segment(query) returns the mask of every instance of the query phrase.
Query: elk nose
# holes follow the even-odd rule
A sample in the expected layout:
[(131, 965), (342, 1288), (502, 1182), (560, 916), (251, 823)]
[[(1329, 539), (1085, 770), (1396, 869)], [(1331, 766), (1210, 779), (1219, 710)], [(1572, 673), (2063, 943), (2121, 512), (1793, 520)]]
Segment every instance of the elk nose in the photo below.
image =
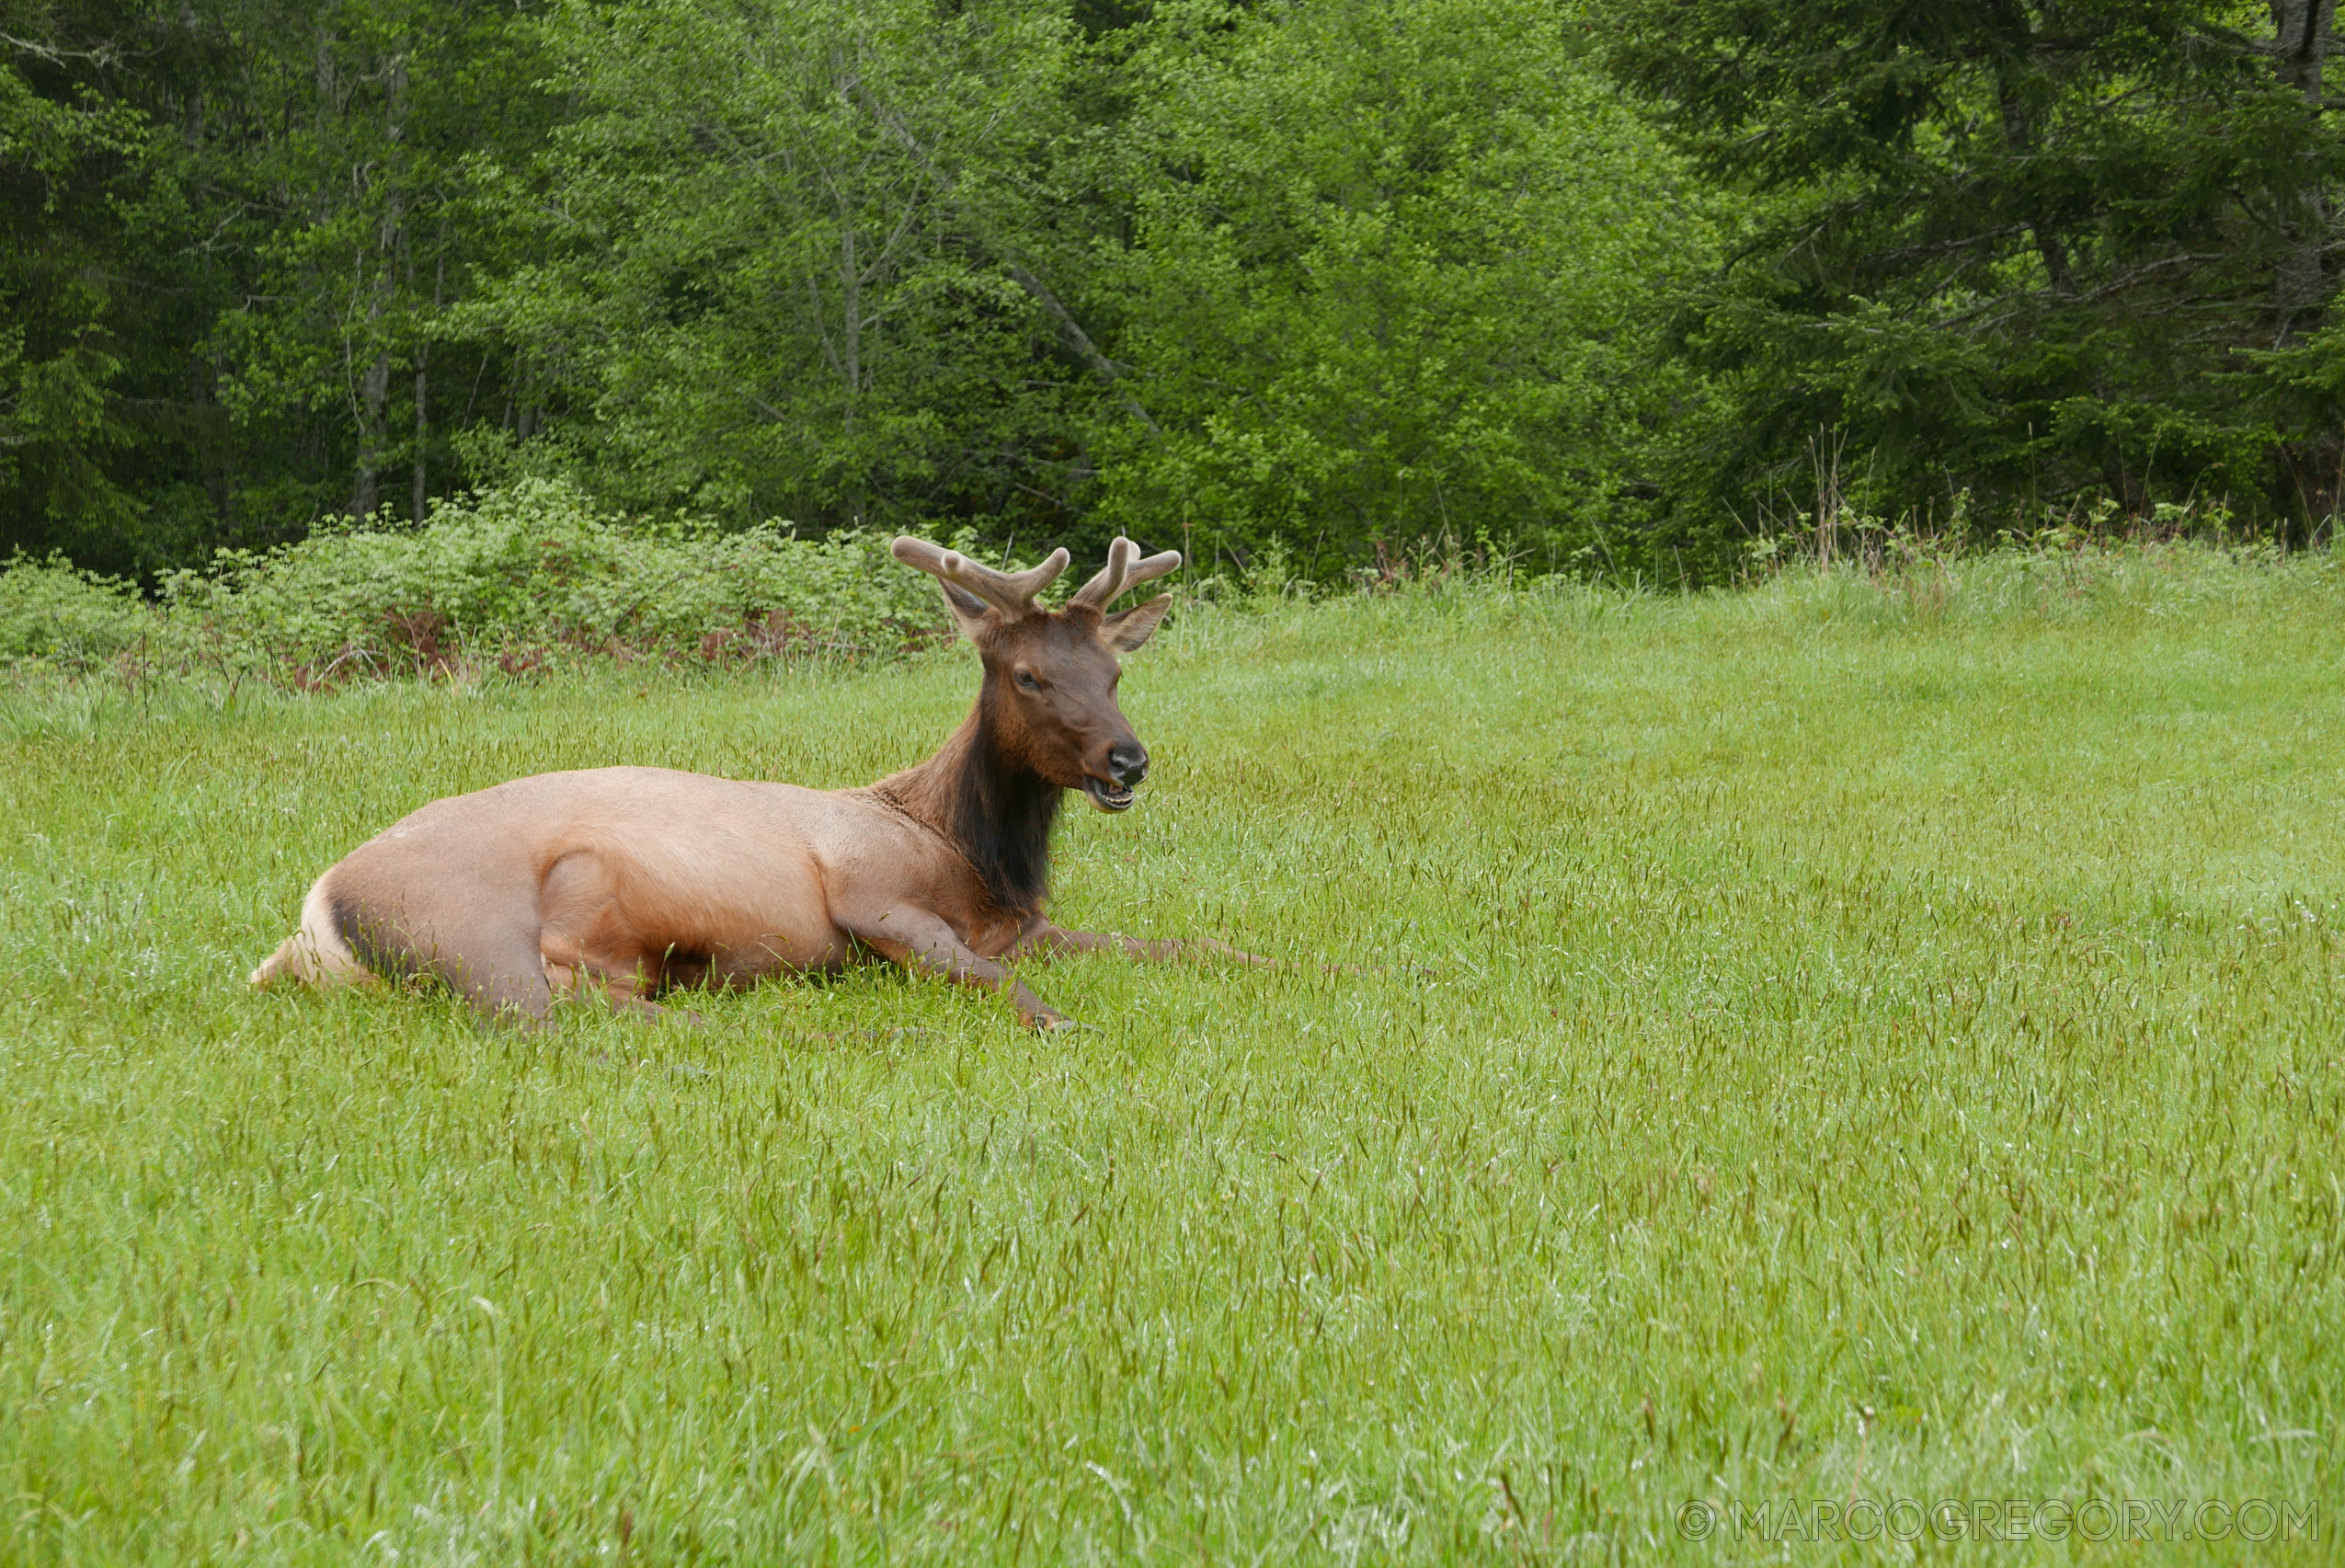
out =
[(1118, 785), (1135, 785), (1145, 778), (1148, 768), (1148, 755), (1144, 748), (1136, 741), (1115, 743), (1110, 748), (1107, 757), (1109, 771)]

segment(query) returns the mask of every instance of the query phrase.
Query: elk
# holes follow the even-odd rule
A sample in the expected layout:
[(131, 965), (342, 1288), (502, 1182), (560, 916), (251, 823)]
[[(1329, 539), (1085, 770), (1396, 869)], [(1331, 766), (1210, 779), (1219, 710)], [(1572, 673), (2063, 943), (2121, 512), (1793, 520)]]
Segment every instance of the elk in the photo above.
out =
[(591, 983), (622, 1011), (660, 1016), (653, 997), (680, 986), (743, 986), (777, 972), (832, 972), (875, 958), (1007, 996), (1026, 1025), (1058, 1029), (1070, 1021), (1037, 999), (1007, 966), (1018, 958), (1106, 950), (1153, 961), (1201, 951), (1264, 962), (1218, 942), (1146, 941), (1058, 928), (1046, 916), (1049, 841), (1065, 790), (1079, 789), (1103, 812), (1128, 810), (1150, 758), (1115, 701), (1121, 658), (1147, 643), (1172, 603), (1169, 593), (1111, 613), (1120, 594), (1178, 568), (1177, 551), (1140, 557), (1130, 539), (1115, 539), (1105, 566), (1056, 612), (1035, 601), (1070, 562), (1065, 549), (1024, 573), (1000, 571), (918, 538), (895, 539), (895, 559), (937, 577), (953, 621), (981, 655), (982, 684), (969, 717), (929, 760), (866, 787), (828, 792), (641, 766), (539, 774), (424, 806), (330, 866), (307, 892), (298, 929), (251, 978), (259, 987), (286, 977), (318, 985), (418, 976), (441, 979), (486, 1016), (543, 1024), (555, 998)]

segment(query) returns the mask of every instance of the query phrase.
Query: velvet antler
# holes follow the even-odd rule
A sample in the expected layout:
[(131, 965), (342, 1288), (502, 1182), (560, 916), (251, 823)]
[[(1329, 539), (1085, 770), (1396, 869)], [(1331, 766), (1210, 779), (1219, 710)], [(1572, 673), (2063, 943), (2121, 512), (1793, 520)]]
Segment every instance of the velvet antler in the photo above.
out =
[(1138, 548), (1128, 537), (1119, 536), (1111, 544), (1107, 564), (1072, 596), (1070, 604), (1103, 611), (1123, 592), (1178, 569), (1183, 561), (1179, 551), (1168, 551), (1138, 559)]
[(942, 581), (1012, 618), (1035, 612), (1036, 595), (1064, 572), (1071, 558), (1066, 549), (1056, 550), (1038, 566), (1021, 573), (1007, 573), (985, 566), (955, 552), (911, 536), (900, 536), (892, 542), (891, 554), (899, 561), (937, 577)]

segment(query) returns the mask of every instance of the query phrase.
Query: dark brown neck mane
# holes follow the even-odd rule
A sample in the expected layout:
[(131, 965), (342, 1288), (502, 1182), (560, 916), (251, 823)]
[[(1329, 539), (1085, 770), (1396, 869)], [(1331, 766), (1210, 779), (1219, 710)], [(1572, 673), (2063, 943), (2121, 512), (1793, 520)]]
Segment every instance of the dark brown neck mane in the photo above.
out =
[(925, 762), (880, 781), (872, 791), (949, 840), (975, 869), (995, 904), (1010, 914), (1029, 915), (1040, 912), (1047, 894), (1050, 837), (1063, 792), (1003, 750), (991, 709), (989, 679), (969, 717), (943, 747)]

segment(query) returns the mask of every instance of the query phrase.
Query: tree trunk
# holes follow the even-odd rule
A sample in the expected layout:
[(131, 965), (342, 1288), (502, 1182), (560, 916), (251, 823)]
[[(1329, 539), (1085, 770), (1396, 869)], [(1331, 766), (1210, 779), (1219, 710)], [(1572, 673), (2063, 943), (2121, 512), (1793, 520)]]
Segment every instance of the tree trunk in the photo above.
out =
[(379, 474), (386, 433), (385, 409), (391, 369), (390, 356), (380, 353), (367, 369), (360, 381), (359, 416), (359, 445), (349, 512), (360, 520), (372, 516), (380, 503)]
[[(2321, 253), (2325, 238), (2326, 216), (2322, 191), (2313, 185), (2298, 200), (2290, 227), (2291, 246), (2277, 266), (2274, 282), (2275, 346), (2286, 346), (2315, 326), (2326, 295)], [(2281, 84), (2302, 96), (2315, 117), (2320, 113), (2325, 60), (2333, 26), (2336, 0), (2272, 0), (2275, 73)]]
[[(2015, 158), (2023, 162), (2035, 153), (2032, 127), (2014, 85), (2008, 74), (1998, 76), (1997, 88), (2006, 145)], [(2039, 213), (2030, 219), (2030, 231), (2053, 291), (2064, 296), (2072, 296), (2077, 292), (2066, 248)]]
[(415, 356), (414, 407), (415, 411), (412, 477), (411, 519), (418, 524), (425, 521), (428, 493), (428, 453), (429, 427), (427, 413), (429, 345), (418, 345)]
[[(366, 344), (374, 354), (360, 380), (358, 414), (359, 443), (350, 511), (357, 518), (370, 517), (380, 504), (380, 473), (387, 449), (387, 404), (392, 356), (383, 343), (383, 323), (397, 284), (397, 262), (406, 242), (401, 190), (395, 183), (386, 200), (376, 235), (378, 262), (367, 311)], [(391, 60), (386, 83), (386, 140), (395, 148), (403, 141), (406, 72), (404, 55)], [(397, 179), (395, 169), (376, 177)]]
[[(428, 372), (429, 338), (419, 336), (414, 357), (414, 443), (412, 462), (412, 521), (420, 525), (427, 518), (429, 465)], [(443, 220), (432, 302), (435, 319), (441, 304), (444, 292), (445, 257)]]
[(840, 278), (841, 286), (841, 375), (845, 385), (844, 427), (847, 435), (853, 434), (855, 410), (861, 389), (862, 348), (861, 282), (856, 256), (855, 214), (841, 205)]

